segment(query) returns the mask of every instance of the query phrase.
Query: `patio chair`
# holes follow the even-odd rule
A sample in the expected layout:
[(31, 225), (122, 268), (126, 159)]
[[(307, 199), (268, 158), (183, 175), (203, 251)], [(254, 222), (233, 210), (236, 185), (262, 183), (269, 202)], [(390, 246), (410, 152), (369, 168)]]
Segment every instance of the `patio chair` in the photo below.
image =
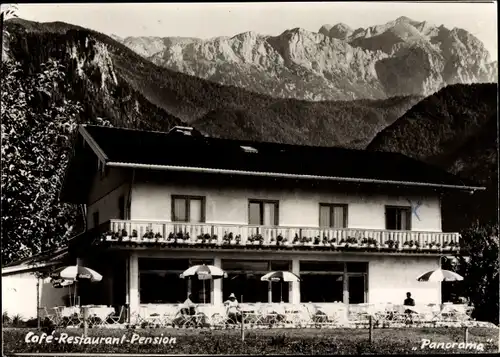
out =
[(121, 306), (118, 314), (116, 314), (116, 310), (110, 314), (104, 319), (103, 320), (103, 324), (108, 325), (116, 325), (120, 324), (125, 315), (125, 307), (123, 306)]

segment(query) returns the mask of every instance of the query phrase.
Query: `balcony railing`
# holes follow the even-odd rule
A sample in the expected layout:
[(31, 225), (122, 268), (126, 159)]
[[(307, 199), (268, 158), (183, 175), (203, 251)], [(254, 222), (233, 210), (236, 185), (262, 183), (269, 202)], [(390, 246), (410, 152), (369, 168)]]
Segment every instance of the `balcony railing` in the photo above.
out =
[(353, 228), (322, 228), (300, 227), (269, 227), (263, 226), (198, 223), (156, 222), (121, 220), (111, 220), (106, 225), (102, 240), (109, 241), (115, 241), (170, 244), (171, 243), (193, 245), (199, 244), (216, 245), (234, 245), (247, 246), (251, 245), (293, 247), (303, 246), (314, 247), (363, 248), (405, 250), (426, 250), (430, 251), (453, 250), (459, 250), (459, 233), (452, 233), (363, 229)]

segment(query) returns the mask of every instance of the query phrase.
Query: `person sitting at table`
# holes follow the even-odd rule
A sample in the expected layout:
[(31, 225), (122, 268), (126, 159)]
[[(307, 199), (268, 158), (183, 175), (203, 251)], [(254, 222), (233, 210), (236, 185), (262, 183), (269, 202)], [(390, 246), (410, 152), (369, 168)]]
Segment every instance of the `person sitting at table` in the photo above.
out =
[[(409, 292), (406, 293), (407, 297), (404, 301), (404, 306), (408, 307), (409, 306), (415, 306), (415, 302), (413, 298), (411, 297), (411, 293)], [(406, 308), (404, 312), (405, 312), (406, 315), (407, 313), (408, 319), (409, 317), (408, 322), (412, 323), (412, 314), (416, 313), (414, 309), (412, 309)]]
[(241, 320), (241, 315), (239, 306), (238, 302), (234, 293), (231, 293), (227, 301), (224, 302), (225, 307), (226, 305), (228, 319), (233, 322), (240, 322)]
[(404, 301), (404, 305), (407, 306), (415, 306), (415, 302), (413, 298), (411, 298), (411, 293), (409, 292), (406, 293), (407, 297)]
[(181, 314), (186, 315), (195, 315), (196, 313), (196, 305), (193, 303), (192, 298), (193, 298), (192, 294), (189, 294), (187, 298), (183, 304), (181, 310)]

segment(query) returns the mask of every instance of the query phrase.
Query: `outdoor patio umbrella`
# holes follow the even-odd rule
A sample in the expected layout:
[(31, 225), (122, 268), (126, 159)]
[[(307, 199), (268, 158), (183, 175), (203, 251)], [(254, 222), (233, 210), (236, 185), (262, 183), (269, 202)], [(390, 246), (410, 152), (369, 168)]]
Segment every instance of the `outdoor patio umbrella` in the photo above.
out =
[(203, 264), (204, 265), (195, 265), (189, 268), (181, 274), (180, 273), (180, 278), (191, 278), (195, 277), (199, 280), (202, 280), (203, 284), (203, 295), (204, 303), (206, 302), (205, 295), (205, 280), (224, 278), (227, 278), (227, 273), (221, 269), (217, 267), (211, 265), (207, 265)]
[[(62, 279), (68, 281), (76, 283), (80, 280), (88, 280), (91, 282), (98, 282), (102, 280), (102, 275), (91, 269), (83, 266), (77, 265), (60, 268), (51, 274), (52, 278), (58, 279)], [(76, 300), (76, 290), (77, 286), (75, 284), (74, 296)]]
[(426, 272), (418, 277), (417, 280), (423, 282), (445, 282), (462, 281), (464, 278), (458, 274), (452, 271), (448, 270), (441, 269), (441, 260), (448, 260), (450, 259), (444, 256), (441, 256), (439, 260), (440, 268), (435, 270)]
[(453, 281), (462, 281), (463, 277), (456, 273), (448, 270), (444, 270), (440, 268), (439, 269), (427, 272), (421, 275), (417, 278), (418, 281), (425, 282), (441, 282), (446, 281), (444, 282)]
[(265, 274), (262, 278), (261, 276), (261, 281), (276, 282), (280, 282), (280, 301), (282, 301), (282, 283), (285, 282), (296, 282), (300, 281), (300, 277), (293, 273), (286, 271), (272, 271), (272, 272)]

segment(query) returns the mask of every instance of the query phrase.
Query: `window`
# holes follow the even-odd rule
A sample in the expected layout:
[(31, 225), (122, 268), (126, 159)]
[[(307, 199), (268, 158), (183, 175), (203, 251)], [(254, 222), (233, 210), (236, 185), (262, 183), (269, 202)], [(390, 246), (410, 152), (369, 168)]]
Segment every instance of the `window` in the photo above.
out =
[(300, 284), (301, 298), (301, 302), (314, 302), (318, 303), (327, 302), (339, 302), (355, 304), (359, 303), (363, 303), (367, 301), (367, 286), (366, 282), (368, 271), (368, 263), (364, 262), (315, 261), (300, 261), (300, 275), (302, 280)]
[(198, 303), (211, 303), (212, 280), (202, 281), (195, 278), (182, 279), (178, 276), (191, 266), (201, 264), (213, 265), (213, 260), (197, 261), (185, 259), (139, 258), (140, 290), (140, 303), (182, 303), (190, 292), (193, 296), (193, 302)]
[(391, 230), (411, 230), (411, 207), (404, 207), (386, 206), (386, 229)]
[(275, 226), (279, 225), (279, 221), (278, 210), (279, 206), (278, 201), (250, 200), (249, 203), (249, 224), (254, 225)]
[(320, 204), (320, 227), (339, 228), (347, 228), (347, 205), (341, 204)]
[(118, 200), (119, 218), (121, 220), (125, 220), (125, 208), (126, 210), (125, 203), (125, 198), (124, 196), (120, 196)]
[[(275, 271), (279, 270), (286, 271), (290, 271), (291, 264), (289, 261), (245, 260), (222, 260), (222, 269), (227, 272), (228, 278), (222, 280), (223, 294), (223, 300), (226, 300), (231, 293), (234, 293), (240, 302), (243, 295), (243, 302), (253, 303), (260, 302), (280, 302), (281, 298), (285, 302), (289, 302), (289, 292), (290, 286), (288, 282), (278, 282), (272, 283), (261, 281), (261, 277), (271, 271)], [(269, 284), (271, 284), (271, 294), (269, 294)]]
[(97, 211), (93, 213), (93, 227), (96, 228), (98, 227), (100, 223), (99, 212), (100, 211)]
[(172, 196), (172, 221), (179, 222), (188, 222), (197, 223), (205, 221), (205, 197), (185, 196)]

